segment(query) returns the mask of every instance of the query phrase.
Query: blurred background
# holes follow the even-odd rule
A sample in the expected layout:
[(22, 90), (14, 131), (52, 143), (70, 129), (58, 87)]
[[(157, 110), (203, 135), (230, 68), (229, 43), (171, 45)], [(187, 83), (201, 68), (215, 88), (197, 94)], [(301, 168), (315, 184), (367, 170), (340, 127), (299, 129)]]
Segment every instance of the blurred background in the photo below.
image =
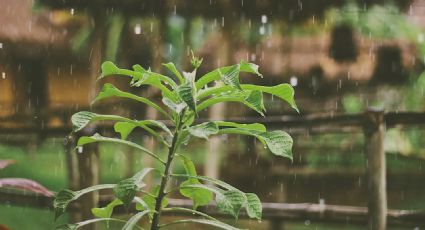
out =
[[(299, 115), (285, 103), (270, 97), (265, 99), (267, 114), (271, 119), (263, 118), (237, 104), (219, 105), (201, 114), (200, 118), (254, 120), (284, 129), (294, 137), (294, 162), (275, 157), (252, 138), (231, 136), (214, 137), (210, 143), (197, 140), (184, 148), (197, 165), (198, 172), (224, 180), (246, 192), (256, 192), (263, 202), (312, 203), (365, 207), (367, 203), (367, 186), (365, 180), (365, 137), (361, 128), (346, 124), (323, 126), (305, 118), (352, 116), (363, 113), (369, 106), (393, 113), (425, 113), (425, 0), (350, 0), (192, 0), (126, 0), (122, 1), (102, 0), (93, 1), (73, 0), (0, 0), (0, 163), (0, 178), (26, 178), (36, 181), (52, 192), (66, 187), (77, 189), (92, 183), (114, 183), (135, 173), (142, 167), (154, 164), (148, 158), (121, 146), (103, 144), (84, 151), (92, 151), (96, 157), (77, 156), (67, 135), (71, 132), (70, 116), (77, 111), (86, 110), (127, 116), (139, 119), (163, 119), (159, 113), (125, 100), (114, 99), (92, 105), (91, 101), (104, 82), (111, 82), (120, 89), (159, 99), (156, 92), (143, 88), (130, 88), (126, 78), (113, 78), (96, 82), (102, 61), (111, 60), (124, 69), (136, 64), (170, 75), (160, 64), (172, 61), (182, 70), (190, 70), (190, 50), (203, 59), (198, 77), (220, 66), (235, 64), (242, 60), (257, 63), (264, 78), (247, 75), (241, 78), (241, 82), (268, 85), (290, 83), (295, 89), (295, 99), (300, 110)], [(394, 125), (386, 129), (384, 147), (386, 155), (388, 205), (390, 209), (425, 210), (425, 129), (418, 124)], [(52, 210), (1, 199), (0, 208), (0, 225), (7, 229), (49, 229), (55, 226)], [(337, 223), (328, 223), (307, 218), (289, 219), (277, 223), (240, 220), (240, 226), (258, 229), (364, 229), (365, 225), (350, 222), (349, 218)], [(152, 139), (139, 135), (131, 138), (158, 152), (164, 151)], [(389, 225), (388, 229), (424, 229), (424, 224)], [(31, 192), (0, 187), (0, 192), (26, 194)], [(299, 120), (286, 126), (284, 118)], [(58, 221), (82, 218), (69, 215)]]

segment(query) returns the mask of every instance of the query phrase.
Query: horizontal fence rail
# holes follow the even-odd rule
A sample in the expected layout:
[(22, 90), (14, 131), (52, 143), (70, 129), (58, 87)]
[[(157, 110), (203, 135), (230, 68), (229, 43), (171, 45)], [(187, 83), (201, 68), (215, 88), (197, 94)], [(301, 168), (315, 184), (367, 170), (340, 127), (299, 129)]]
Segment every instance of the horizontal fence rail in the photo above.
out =
[[(353, 224), (359, 224), (363, 225), (367, 223), (368, 210), (366, 207), (305, 203), (263, 203), (263, 220), (275, 222), (288, 220), (293, 221), (312, 221), (338, 223)], [(10, 205), (53, 210), (53, 198), (39, 195), (18, 193), (6, 190), (0, 191), (0, 204)], [(425, 212), (421, 211), (405, 210), (388, 210), (387, 215), (388, 222), (392, 225), (397, 226), (423, 226), (425, 223)], [(189, 200), (181, 199), (169, 199), (169, 207), (180, 207), (191, 208), (193, 203)], [(215, 202), (206, 207), (204, 211), (208, 214), (221, 217), (230, 218), (230, 217), (217, 212)], [(102, 196), (99, 205), (104, 206), (113, 200), (111, 196)], [(70, 210), (74, 212), (79, 210), (78, 202), (75, 202), (70, 205)], [(128, 213), (128, 209), (116, 207), (116, 213)], [(246, 212), (241, 212), (241, 218), (247, 218)], [(182, 215), (182, 213), (171, 213), (167, 215)]]

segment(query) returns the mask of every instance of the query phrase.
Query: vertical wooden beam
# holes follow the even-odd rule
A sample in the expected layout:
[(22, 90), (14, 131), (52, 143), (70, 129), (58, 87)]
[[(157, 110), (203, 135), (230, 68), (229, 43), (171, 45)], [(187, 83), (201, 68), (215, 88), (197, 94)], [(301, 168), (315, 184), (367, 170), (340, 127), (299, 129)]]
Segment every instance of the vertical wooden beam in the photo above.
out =
[[(233, 60), (233, 47), (231, 43), (232, 39), (233, 23), (231, 1), (227, 0), (222, 0), (218, 2), (223, 10), (223, 22), (222, 35), (223, 37), (220, 48), (217, 53), (219, 53), (217, 63), (218, 67), (230, 64)], [(220, 146), (220, 136), (213, 136), (209, 139), (208, 146), (208, 150), (205, 163), (204, 174), (209, 177), (215, 178), (219, 178), (220, 166), (221, 151)], [(209, 112), (209, 120), (222, 120), (225, 115), (225, 104), (221, 103), (214, 105), (210, 107)]]
[[(64, 144), (65, 150), (64, 148), (65, 152), (66, 165), (68, 181), (68, 188), (72, 190), (78, 190), (80, 185), (80, 177), (79, 173), (77, 157), (75, 149), (76, 136), (73, 133), (66, 138), (65, 146)], [(80, 212), (74, 212), (76, 211), (70, 213), (69, 223), (75, 223), (83, 220)]]
[[(89, 58), (90, 66), (90, 79), (91, 91), (88, 100), (93, 100), (98, 92), (98, 88), (96, 84), (96, 80), (100, 73), (101, 65), (104, 56), (105, 32), (106, 28), (105, 19), (105, 12), (97, 9), (92, 9), (90, 12), (93, 19), (94, 25), (93, 33), (91, 43), (90, 60)], [(80, 171), (80, 189), (89, 187), (94, 185), (99, 184), (99, 149), (97, 144), (90, 144), (79, 150), (77, 155), (79, 171)], [(99, 196), (98, 192), (93, 192), (86, 195), (81, 198), (81, 213), (83, 220), (93, 218), (91, 212), (91, 208), (98, 206)], [(82, 131), (85, 135), (90, 134), (95, 131), (96, 127), (89, 127)], [(83, 228), (85, 230), (94, 230), (96, 225), (89, 225)]]
[(364, 128), (365, 136), (366, 169), (368, 200), (368, 230), (386, 230), (387, 204), (386, 179), (386, 162), (384, 148), (384, 141), (385, 127), (384, 112), (381, 110), (373, 110), (369, 109), (365, 114), (366, 119)]

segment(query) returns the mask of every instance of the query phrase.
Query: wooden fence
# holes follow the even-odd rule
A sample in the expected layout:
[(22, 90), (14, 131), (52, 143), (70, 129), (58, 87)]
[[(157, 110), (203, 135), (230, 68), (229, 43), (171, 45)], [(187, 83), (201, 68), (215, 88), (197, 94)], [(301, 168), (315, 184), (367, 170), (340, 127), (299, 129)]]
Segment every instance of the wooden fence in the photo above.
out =
[[(387, 210), (386, 176), (386, 163), (384, 149), (385, 128), (402, 125), (425, 125), (425, 112), (392, 112), (386, 113), (380, 110), (374, 110), (370, 109), (364, 113), (348, 115), (317, 114), (302, 116), (279, 116), (264, 118), (242, 118), (228, 119), (229, 121), (249, 123), (260, 122), (272, 129), (286, 129), (293, 133), (306, 131), (315, 133), (332, 132), (363, 132), (365, 136), (364, 146), (366, 158), (365, 168), (368, 188), (368, 208), (317, 204), (290, 204), (264, 203), (264, 218), (273, 221), (274, 229), (279, 229), (279, 223), (286, 219), (301, 220), (306, 219), (333, 222), (367, 223), (368, 229), (383, 230), (387, 228), (387, 221), (391, 224), (408, 224), (414, 226), (425, 226), (425, 213), (417, 211), (399, 210)], [(51, 198), (36, 197), (25, 195), (10, 194), (2, 192), (0, 198), (1, 203), (7, 202), (18, 205), (33, 205), (37, 207), (51, 207)], [(72, 184), (79, 176), (75, 167), (76, 159), (72, 157), (72, 138), (67, 147), (67, 163), (71, 189), (78, 186)], [(67, 127), (45, 128), (42, 132), (47, 135), (64, 135), (71, 130)], [(41, 132), (33, 127), (23, 127), (18, 129), (0, 129), (0, 133), (18, 133)], [(172, 205), (182, 204), (187, 205), (186, 201), (173, 200)], [(92, 208), (98, 201), (93, 198), (90, 203), (85, 205)], [(81, 168), (83, 174), (92, 167)], [(109, 130), (105, 126), (102, 130)]]

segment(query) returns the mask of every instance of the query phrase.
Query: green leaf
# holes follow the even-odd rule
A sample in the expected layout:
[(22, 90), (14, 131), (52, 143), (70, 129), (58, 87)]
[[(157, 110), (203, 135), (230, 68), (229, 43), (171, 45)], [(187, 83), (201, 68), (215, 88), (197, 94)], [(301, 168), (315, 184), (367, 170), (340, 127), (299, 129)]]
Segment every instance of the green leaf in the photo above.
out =
[(218, 221), (202, 219), (186, 219), (184, 220), (179, 220), (172, 222), (160, 225), (160, 227), (162, 227), (179, 224), (191, 223), (202, 224), (217, 227), (221, 229), (230, 230), (242, 230), (234, 227), (222, 222)]
[(197, 209), (199, 206), (203, 206), (208, 205), (211, 200), (212, 200), (213, 196), (212, 192), (203, 188), (193, 187), (191, 186), (194, 185), (201, 185), (200, 181), (194, 182), (188, 180), (181, 183), (180, 193), (185, 197), (190, 198), (193, 202), (193, 209)]
[(262, 216), (262, 205), (260, 200), (256, 194), (252, 193), (246, 193), (247, 200), (246, 207), (245, 206), (248, 216), (251, 218), (255, 218), (259, 220), (261, 220)]
[[(184, 196), (191, 199), (193, 202), (194, 209), (197, 209), (197, 207), (206, 205), (212, 200), (213, 196), (212, 197), (212, 192), (203, 188), (195, 187), (191, 187), (191, 185), (203, 185), (195, 178), (187, 178), (189, 179), (181, 183), (180, 187), (180, 193)], [(187, 174), (191, 176), (197, 176), (196, 169), (194, 163), (187, 157), (182, 155), (178, 155), (181, 157), (184, 168)]]
[(102, 73), (100, 79), (107, 76), (119, 74), (120, 75), (130, 76), (132, 78), (131, 83), (132, 86), (136, 86), (138, 87), (142, 85), (149, 85), (159, 89), (165, 95), (170, 98), (175, 98), (175, 95), (166, 87), (161, 83), (163, 82), (168, 85), (175, 89), (177, 85), (173, 80), (166, 76), (156, 73), (152, 72), (149, 70), (145, 70), (139, 65), (132, 66), (136, 71), (125, 69), (121, 69), (111, 62), (107, 61), (102, 64)]
[(173, 64), (175, 63), (170, 62), (169, 63), (163, 64), (162, 65), (164, 66), (169, 70), (179, 79), (180, 83), (183, 83), (184, 82), (184, 78), (183, 77), (177, 69), (175, 65)]
[(145, 185), (142, 181), (145, 176), (151, 171), (155, 169), (152, 168), (147, 168), (137, 173), (132, 177), (121, 181), (114, 187), (114, 193), (116, 197), (124, 203), (124, 205), (129, 206), (129, 205), (133, 200), (136, 194), (141, 188), (145, 186)]
[(263, 116), (264, 116), (263, 110), (264, 112), (265, 110), (265, 109), (263, 101), (263, 96), (262, 92), (258, 91), (254, 90), (256, 91), (251, 91), (251, 93), (245, 98), (245, 102), (244, 104), (253, 109), (259, 113)]
[(102, 63), (101, 68), (102, 73), (101, 74), (101, 78), (105, 77), (106, 76), (117, 74), (119, 73), (119, 69), (113, 62), (109, 61), (106, 61)]
[(103, 189), (110, 189), (114, 187), (116, 185), (110, 184), (104, 184), (102, 185), (97, 185), (77, 191), (73, 191), (66, 189), (62, 190), (57, 193), (53, 202), (53, 205), (55, 213), (55, 219), (56, 219), (63, 214), (66, 210), (70, 202), (77, 200), (78, 198), (87, 193)]
[(161, 74), (153, 72), (149, 70), (145, 70), (144, 68), (137, 64), (138, 65), (133, 65), (133, 69), (137, 72), (142, 74), (142, 78), (137, 79), (133, 79), (133, 85), (135, 86), (148, 85), (154, 86), (162, 90), (164, 94), (165, 93), (168, 94), (169, 90), (164, 90), (166, 89), (161, 83), (162, 81), (166, 85), (172, 86), (170, 87), (174, 89), (177, 87), (177, 84), (170, 78)]
[(231, 127), (244, 129), (249, 130), (253, 130), (262, 132), (266, 132), (266, 127), (262, 124), (258, 123), (246, 124), (232, 122), (220, 121), (213, 121), (220, 127)]
[(228, 73), (232, 68), (238, 68), (234, 66), (239, 66), (239, 71), (237, 72), (243, 72), (252, 73), (262, 77), (262, 76), (258, 71), (258, 65), (257, 65), (243, 61), (242, 60), (239, 64), (225, 67), (222, 67), (208, 73), (203, 76), (195, 83), (196, 87), (198, 90), (202, 88), (209, 83), (213, 81), (218, 80), (220, 79), (222, 74)]
[(235, 88), (239, 90), (243, 90), (242, 89), (240, 85), (239, 78), (240, 65), (235, 65), (225, 72), (220, 71), (220, 68), (219, 71), (221, 79), (224, 83), (225, 84)]
[(129, 120), (122, 122), (118, 122), (114, 124), (114, 130), (119, 133), (120, 133), (121, 137), (121, 139), (125, 140), (128, 136), (134, 129), (134, 128), (138, 127), (142, 128), (155, 137), (166, 144), (166, 145), (170, 145), (169, 144), (164, 137), (163, 137), (152, 129), (151, 127), (157, 127), (161, 129), (166, 132), (168, 136), (165, 137), (170, 138), (172, 138), (173, 135), (166, 125), (159, 121), (153, 120), (148, 120), (138, 121)]
[(225, 191), (221, 194), (216, 194), (216, 197), (217, 207), (219, 211), (225, 214), (229, 214), (236, 218), (237, 219), (241, 208), (245, 203), (247, 198), (246, 197), (242, 192), (235, 190), (227, 190), (229, 191)]
[(126, 92), (124, 92), (120, 90), (113, 85), (109, 83), (106, 83), (96, 98), (94, 99), (93, 103), (97, 102), (97, 101), (112, 97), (120, 97), (134, 100), (145, 104), (155, 109), (166, 116), (169, 117), (168, 113), (161, 108), (161, 107), (157, 105), (153, 102), (148, 99)]
[(277, 131), (267, 132), (261, 133), (260, 135), (266, 143), (266, 144), (270, 151), (276, 155), (286, 157), (291, 159), (292, 161), (292, 149), (293, 141), (291, 137), (288, 133), (285, 132), (280, 130), (275, 130)]
[(97, 133), (92, 136), (84, 136), (79, 139), (77, 143), (77, 146), (81, 146), (87, 144), (101, 142), (105, 142), (117, 144), (123, 144), (128, 146), (133, 147), (146, 153), (159, 161), (165, 165), (165, 161), (160, 158), (149, 150), (135, 143), (129, 141), (113, 138), (104, 137)]
[(162, 100), (163, 103), (174, 112), (178, 114), (180, 114), (183, 109), (187, 107), (186, 103), (182, 102), (180, 103), (176, 103), (169, 99), (170, 98), (164, 97)]
[[(244, 90), (254, 90), (269, 94), (277, 97), (285, 101), (294, 109), (298, 112), (298, 108), (297, 107), (294, 98), (294, 90), (292, 86), (288, 84), (281, 84), (274, 86), (264, 86), (248, 84), (241, 84), (241, 88)], [(219, 86), (203, 89), (198, 92), (197, 99), (200, 100), (210, 96), (219, 95), (223, 93), (227, 93), (234, 89), (230, 86), (224, 85), (226, 86)]]
[(123, 230), (133, 230), (134, 227), (138, 225), (137, 224), (140, 220), (142, 218), (147, 214), (149, 213), (149, 210), (145, 210), (145, 211), (140, 212), (131, 217), (127, 222), (122, 229)]
[(218, 127), (216, 123), (214, 122), (204, 122), (204, 123), (197, 125), (189, 127), (188, 131), (189, 131), (190, 134), (196, 137), (207, 139), (210, 135), (217, 134), (218, 132)]
[(103, 218), (110, 218), (113, 212), (114, 207), (118, 206), (123, 204), (123, 202), (118, 199), (114, 199), (113, 201), (109, 203), (106, 207), (100, 208), (92, 208), (91, 210), (92, 214), (96, 217)]
[(274, 154), (279, 156), (286, 157), (292, 160), (292, 149), (293, 141), (289, 134), (283, 131), (279, 130), (274, 131), (270, 132), (260, 132), (255, 130), (251, 130), (240, 128), (225, 128), (219, 130), (218, 134), (235, 134), (250, 135), (255, 137), (268, 147), (270, 151)]
[(153, 120), (145, 120), (141, 121), (133, 120), (123, 117), (114, 115), (102, 115), (90, 112), (85, 111), (81, 111), (73, 115), (71, 118), (73, 125), (74, 132), (80, 131), (82, 129), (91, 122), (103, 120), (118, 121), (114, 124), (114, 128), (116, 132), (120, 133), (123, 140), (125, 140), (131, 132), (132, 132), (134, 128), (139, 127), (144, 129), (155, 137), (161, 141), (165, 142), (165, 139), (159, 134), (149, 127), (156, 127), (161, 129), (167, 133), (171, 137), (173, 136), (171, 132), (166, 125), (159, 121)]
[[(149, 213), (150, 218), (152, 218), (155, 211), (156, 201), (157, 201), (156, 198), (158, 196), (160, 187), (159, 185), (152, 187), (150, 194), (147, 194), (143, 195), (141, 199), (144, 203), (145, 206), (146, 204), (147, 210), (151, 211)], [(167, 207), (169, 202), (169, 201), (167, 197), (163, 197), (161, 204), (161, 209)], [(139, 209), (142, 208), (140, 204), (138, 207)]]
[(196, 92), (193, 86), (193, 83), (189, 82), (185, 82), (187, 83), (181, 85), (177, 88), (177, 92), (179, 96), (187, 105), (190, 109), (196, 113), (196, 104), (194, 96)]
[(229, 91), (231, 92), (224, 93), (218, 96), (210, 98), (202, 102), (198, 107), (198, 111), (201, 111), (217, 103), (228, 102), (238, 102), (242, 103), (257, 112), (263, 116), (264, 116), (264, 106), (263, 102), (262, 93), (258, 91)]

